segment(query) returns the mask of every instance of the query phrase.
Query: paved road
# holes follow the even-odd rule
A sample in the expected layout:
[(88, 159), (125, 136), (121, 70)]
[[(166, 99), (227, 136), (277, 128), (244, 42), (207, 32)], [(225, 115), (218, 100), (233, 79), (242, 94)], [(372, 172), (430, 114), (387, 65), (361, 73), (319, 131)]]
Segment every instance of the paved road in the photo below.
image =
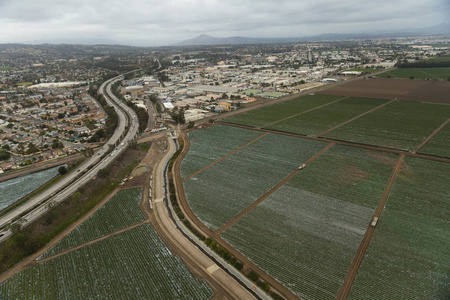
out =
[(148, 124), (147, 129), (148, 130), (150, 131), (151, 130), (155, 127), (155, 121), (156, 115), (154, 107), (151, 101), (150, 100), (146, 100), (147, 111), (149, 116)]
[[(122, 80), (122, 76), (118, 76), (107, 81), (101, 85), (99, 92), (104, 95), (108, 104), (114, 107), (117, 114), (119, 122), (115, 132), (105, 145), (101, 148), (91, 157), (84, 162), (75, 170), (51, 187), (4, 216), (0, 218), (0, 227), (16, 221), (21, 215), (26, 214), (23, 218), (21, 226), (25, 226), (41, 216), (47, 211), (49, 206), (56, 205), (65, 199), (94, 177), (98, 171), (111, 163), (118, 155), (124, 151), (130, 141), (136, 137), (138, 129), (138, 121), (135, 112), (114, 96), (111, 91), (111, 85), (117, 81)], [(11, 234), (9, 230), (0, 231), (0, 242), (4, 240)], [(117, 146), (106, 157), (105, 154), (109, 151), (109, 145)], [(128, 124), (130, 124), (129, 131), (125, 130)], [(123, 137), (122, 141), (119, 140)]]
[[(231, 294), (236, 299), (272, 299), (246, 277), (233, 267), (227, 263), (217, 254), (209, 248), (195, 236), (179, 221), (177, 217), (171, 218), (170, 214), (175, 215), (168, 199), (167, 176), (167, 167), (170, 160), (176, 150), (175, 137), (168, 133), (168, 144), (167, 153), (157, 166), (154, 172), (153, 181), (154, 205), (152, 205), (157, 220), (165, 234), (170, 238), (172, 243), (184, 254), (192, 258), (197, 268), (201, 268), (204, 271)], [(249, 290), (253, 291), (250, 294)]]

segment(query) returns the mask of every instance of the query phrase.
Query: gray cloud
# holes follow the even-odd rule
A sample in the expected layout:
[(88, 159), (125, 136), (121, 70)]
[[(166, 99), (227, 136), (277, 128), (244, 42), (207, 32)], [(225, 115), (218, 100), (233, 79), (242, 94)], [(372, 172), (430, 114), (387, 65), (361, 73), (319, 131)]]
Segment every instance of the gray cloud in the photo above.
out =
[(19, 0), (0, 0), (0, 43), (45, 41), (54, 42), (62, 41), (109, 40), (122, 44), (141, 45), (162, 45), (193, 37), (201, 33), (205, 33), (217, 36), (232, 36), (237, 35), (257, 37), (271, 37), (304, 36), (325, 33), (355, 33), (379, 30), (429, 26), (444, 22), (449, 22), (450, 8), (447, 0), (395, 0), (380, 0), (376, 1), (354, 0), (341, 1), (329, 0), (304, 1), (284, 0), (169, 0), (165, 1), (117, 0), (102, 1), (96, 0), (72, 0), (68, 2), (57, 0)]

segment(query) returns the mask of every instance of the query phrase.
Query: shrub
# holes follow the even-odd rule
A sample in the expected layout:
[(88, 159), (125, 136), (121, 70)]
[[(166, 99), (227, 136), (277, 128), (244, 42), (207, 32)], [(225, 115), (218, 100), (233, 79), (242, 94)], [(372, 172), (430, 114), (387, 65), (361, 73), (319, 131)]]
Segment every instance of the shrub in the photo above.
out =
[(248, 278), (254, 282), (257, 282), (258, 278), (259, 280), (259, 275), (255, 272), (252, 270), (247, 276)]
[(278, 300), (285, 300), (283, 297), (278, 294), (274, 292), (271, 292), (270, 295), (273, 299)]
[(268, 292), (270, 290), (270, 286), (267, 282), (259, 281), (258, 280), (257, 285), (260, 286), (264, 291)]

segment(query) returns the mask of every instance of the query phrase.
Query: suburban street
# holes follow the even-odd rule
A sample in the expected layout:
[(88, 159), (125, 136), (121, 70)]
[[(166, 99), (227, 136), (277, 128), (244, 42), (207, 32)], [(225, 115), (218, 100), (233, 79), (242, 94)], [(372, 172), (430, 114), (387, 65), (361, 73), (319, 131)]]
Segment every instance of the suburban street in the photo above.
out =
[[(111, 85), (115, 82), (122, 79), (122, 76), (118, 76), (103, 83), (99, 89), (99, 93), (103, 94), (108, 104), (114, 107), (118, 116), (119, 121), (116, 130), (108, 142), (75, 170), (46, 190), (9, 213), (0, 218), (0, 228), (19, 219), (21, 215), (26, 214), (21, 221), (21, 225), (24, 226), (38, 218), (47, 211), (49, 207), (60, 203), (95, 176), (99, 170), (110, 164), (127, 146), (130, 141), (136, 137), (138, 130), (138, 121), (135, 112), (115, 97), (111, 91)], [(7, 238), (11, 234), (9, 230), (4, 229), (0, 234), (0, 242)], [(108, 156), (103, 157), (109, 150), (109, 145), (115, 146)], [(130, 127), (127, 133), (126, 129), (129, 117), (130, 119)]]

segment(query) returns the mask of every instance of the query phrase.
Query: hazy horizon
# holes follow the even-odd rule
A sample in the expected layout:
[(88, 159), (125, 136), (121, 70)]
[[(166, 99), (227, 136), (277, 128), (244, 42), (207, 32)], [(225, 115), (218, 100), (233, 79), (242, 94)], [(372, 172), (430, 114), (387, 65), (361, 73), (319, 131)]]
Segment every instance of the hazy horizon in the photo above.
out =
[(20, 1), (2, 0), (0, 4), (0, 43), (18, 43), (35, 44), (46, 43), (115, 44), (135, 46), (166, 46), (205, 34), (217, 37), (239, 36), (260, 38), (305, 37), (329, 33), (352, 34), (399, 30), (406, 28), (422, 28), (450, 22), (450, 3), (445, 0), (418, 1), (412, 0), (365, 2), (354, 0), (339, 2), (328, 0), (319, 0), (312, 3), (304, 3), (288, 0), (277, 1), (235, 0), (184, 1), (172, 0), (163, 2), (149, 1), (144, 2), (133, 0), (125, 2), (113, 0), (107, 3), (100, 1), (74, 0), (68, 3), (52, 0), (33, 1), (27, 0)]

